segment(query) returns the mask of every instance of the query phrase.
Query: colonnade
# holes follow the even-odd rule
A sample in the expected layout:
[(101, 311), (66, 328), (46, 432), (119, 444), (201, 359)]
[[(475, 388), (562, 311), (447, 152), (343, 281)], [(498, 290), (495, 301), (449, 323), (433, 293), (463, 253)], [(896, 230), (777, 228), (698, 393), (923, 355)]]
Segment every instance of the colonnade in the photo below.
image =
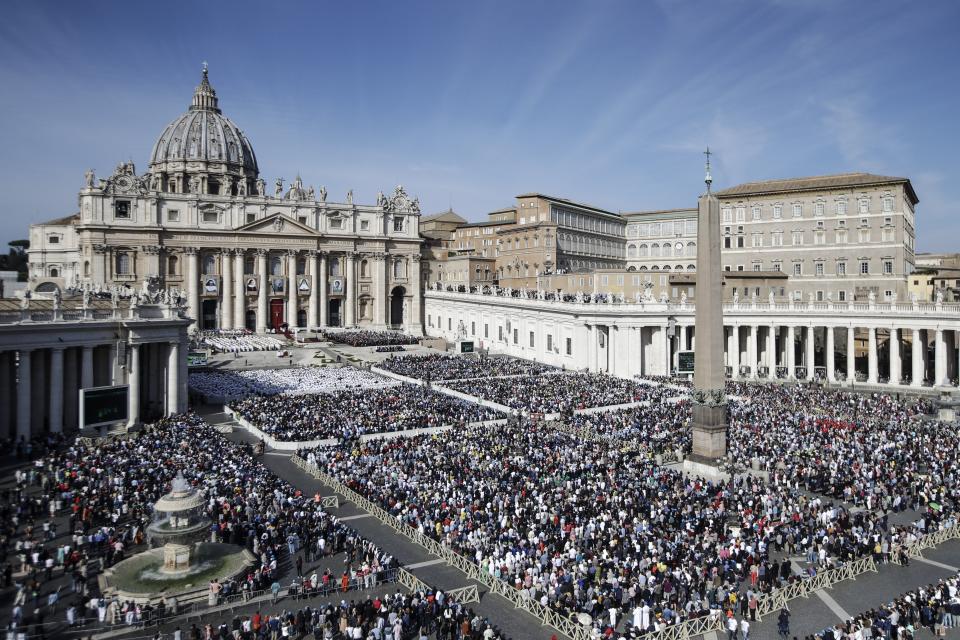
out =
[[(350, 327), (361, 325), (380, 327), (400, 325), (411, 331), (420, 332), (421, 303), (420, 254), (396, 255), (379, 252), (304, 250), (291, 249), (281, 250), (235, 248), (216, 250), (219, 274), (201, 273), (201, 257), (212, 252), (201, 248), (189, 247), (184, 249), (188, 315), (198, 320), (196, 329), (249, 329), (261, 333), (285, 323), (290, 327), (324, 328), (333, 326)], [(213, 327), (205, 317), (203, 303), (208, 300), (217, 300), (217, 312)], [(405, 262), (401, 275), (392, 273), (390, 267), (394, 259)], [(403, 314), (399, 318), (392, 304), (398, 295), (401, 299)], [(212, 292), (203, 280), (212, 276), (219, 277)]]

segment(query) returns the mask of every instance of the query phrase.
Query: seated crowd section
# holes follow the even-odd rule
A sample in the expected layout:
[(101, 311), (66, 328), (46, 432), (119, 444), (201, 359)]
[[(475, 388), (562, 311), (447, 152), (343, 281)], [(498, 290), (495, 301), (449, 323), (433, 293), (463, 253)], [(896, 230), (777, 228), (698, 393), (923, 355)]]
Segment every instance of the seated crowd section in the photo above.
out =
[(331, 331), (324, 334), (327, 340), (334, 343), (354, 347), (369, 347), (415, 345), (419, 343), (419, 339), (413, 336), (394, 331), (356, 330), (344, 330), (342, 331)]

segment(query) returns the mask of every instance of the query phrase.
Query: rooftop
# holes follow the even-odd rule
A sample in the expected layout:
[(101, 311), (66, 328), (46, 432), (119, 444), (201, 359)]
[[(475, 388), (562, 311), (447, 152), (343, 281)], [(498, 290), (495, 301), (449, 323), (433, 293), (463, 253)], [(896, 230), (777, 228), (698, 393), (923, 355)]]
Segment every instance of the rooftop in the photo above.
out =
[(914, 204), (919, 201), (908, 178), (889, 176), (884, 176), (861, 172), (847, 173), (808, 177), (768, 180), (745, 183), (714, 192), (719, 198), (740, 196), (831, 189), (854, 187), (874, 186), (888, 184), (904, 184), (906, 189)]

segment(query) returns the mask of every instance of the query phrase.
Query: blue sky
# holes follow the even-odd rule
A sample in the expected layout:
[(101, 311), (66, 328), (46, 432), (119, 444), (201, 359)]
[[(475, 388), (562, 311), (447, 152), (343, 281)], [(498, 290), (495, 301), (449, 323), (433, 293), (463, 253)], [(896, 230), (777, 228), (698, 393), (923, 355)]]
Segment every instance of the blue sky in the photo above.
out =
[(806, 0), (736, 1), (476, 1), (470, 2), (211, 2), (181, 3), (16, 1), (5, 4), (0, 34), (0, 242), (26, 237), (28, 224), (74, 212), (86, 167), (105, 177), (119, 161), (132, 159), (143, 172), (154, 141), (167, 123), (186, 109), (205, 60), (225, 113), (249, 135), (267, 183), (300, 173), (307, 184), (326, 185), (334, 201), (352, 188), (362, 203), (400, 182), (421, 199), (425, 214), (453, 208), (472, 221), (511, 202), (518, 193), (539, 191), (619, 211), (691, 206), (702, 187), (703, 146), (715, 150), (714, 179), (718, 188), (749, 180), (858, 171), (910, 177), (918, 193), (918, 250), (960, 250), (960, 215), (947, 187), (960, 150), (956, 110), (960, 95), (960, 2)]

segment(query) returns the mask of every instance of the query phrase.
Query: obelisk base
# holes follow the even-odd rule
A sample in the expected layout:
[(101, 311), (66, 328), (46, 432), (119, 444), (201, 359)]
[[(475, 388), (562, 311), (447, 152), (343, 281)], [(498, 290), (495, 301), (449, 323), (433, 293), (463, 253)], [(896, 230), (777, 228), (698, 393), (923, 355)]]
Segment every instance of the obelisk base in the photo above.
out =
[(708, 405), (695, 402), (692, 406), (692, 459), (698, 462), (709, 464), (715, 464), (716, 459), (726, 456), (727, 405)]

